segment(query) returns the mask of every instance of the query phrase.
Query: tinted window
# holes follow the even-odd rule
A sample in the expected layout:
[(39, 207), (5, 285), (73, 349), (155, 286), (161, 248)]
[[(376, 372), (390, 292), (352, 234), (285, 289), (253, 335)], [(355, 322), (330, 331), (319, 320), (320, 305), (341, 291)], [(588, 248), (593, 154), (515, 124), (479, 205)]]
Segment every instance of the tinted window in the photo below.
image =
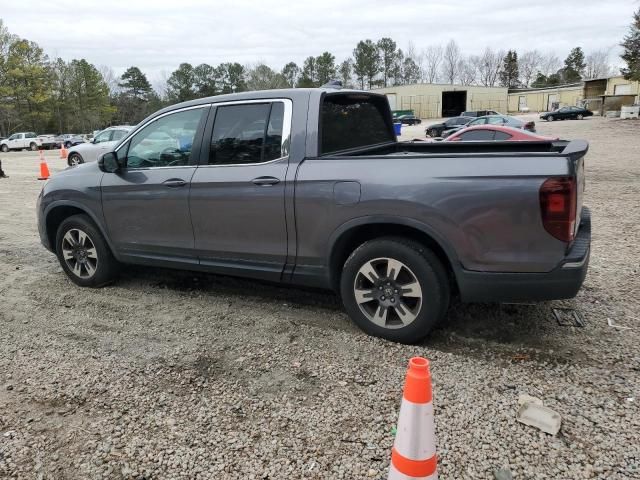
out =
[(494, 136), (494, 130), (488, 130), (480, 129), (478, 130), (474, 130), (464, 133), (460, 135), (461, 140), (466, 141), (482, 141), (493, 140)]
[(272, 106), (266, 135), (264, 157), (264, 161), (273, 160), (282, 157), (282, 141), (284, 117), (284, 104), (281, 102), (275, 102)]
[(392, 142), (394, 138), (391, 126), (387, 124), (388, 106), (386, 98), (382, 98), (371, 96), (342, 94), (325, 96), (322, 106), (320, 127), (321, 131), (321, 138), (320, 153), (324, 154), (387, 142)]
[(445, 125), (450, 127), (463, 124), (468, 122), (462, 120), (460, 117), (454, 117), (456, 118), (447, 119), (449, 120), (445, 121)]
[(132, 138), (127, 148), (127, 166), (131, 168), (144, 168), (188, 165), (190, 161), (193, 142), (203, 112), (203, 108), (197, 108), (167, 115), (151, 122)]
[(497, 140), (508, 140), (513, 136), (505, 132), (497, 131), (495, 133), (494, 139)]
[(275, 159), (281, 157), (281, 149), (284, 112), (284, 106), (282, 102), (273, 103), (218, 106), (213, 130), (208, 164), (216, 165), (257, 163)]

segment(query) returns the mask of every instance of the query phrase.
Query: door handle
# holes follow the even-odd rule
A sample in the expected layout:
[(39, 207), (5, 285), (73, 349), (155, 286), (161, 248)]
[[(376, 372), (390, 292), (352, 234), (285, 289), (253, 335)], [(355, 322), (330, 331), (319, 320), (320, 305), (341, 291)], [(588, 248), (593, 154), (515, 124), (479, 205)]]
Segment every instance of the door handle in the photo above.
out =
[(260, 186), (271, 186), (276, 184), (280, 182), (281, 181), (277, 178), (270, 176), (261, 176), (263, 177), (258, 177), (252, 180), (252, 184), (253, 183)]
[(163, 185), (173, 188), (177, 187), (181, 187), (187, 184), (188, 183), (184, 180), (180, 179), (169, 179), (165, 181), (164, 180)]

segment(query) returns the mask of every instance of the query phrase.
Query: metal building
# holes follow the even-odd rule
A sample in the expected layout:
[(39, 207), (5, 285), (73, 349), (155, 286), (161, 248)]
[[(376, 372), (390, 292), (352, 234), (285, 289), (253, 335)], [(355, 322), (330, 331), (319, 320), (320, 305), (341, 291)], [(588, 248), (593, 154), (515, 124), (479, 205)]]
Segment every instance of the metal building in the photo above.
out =
[(551, 111), (562, 106), (574, 106), (579, 105), (584, 97), (584, 91), (583, 82), (579, 83), (541, 88), (510, 89), (508, 96), (508, 112), (536, 112)]
[(386, 94), (392, 110), (413, 110), (415, 115), (421, 118), (435, 118), (456, 116), (466, 110), (493, 110), (503, 113), (507, 112), (507, 88), (500, 87), (469, 86), (445, 84), (413, 84), (373, 89), (373, 92)]

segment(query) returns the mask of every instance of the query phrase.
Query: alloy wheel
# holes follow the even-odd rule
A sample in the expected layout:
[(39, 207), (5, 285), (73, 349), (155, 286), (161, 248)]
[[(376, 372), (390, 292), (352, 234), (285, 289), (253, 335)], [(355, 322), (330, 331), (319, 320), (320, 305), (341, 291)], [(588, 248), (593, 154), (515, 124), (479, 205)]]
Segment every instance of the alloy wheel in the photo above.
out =
[(82, 230), (75, 228), (67, 231), (64, 236), (62, 242), (62, 250), (64, 261), (71, 272), (79, 278), (88, 279), (94, 276), (97, 269), (98, 261), (97, 250), (91, 238)]
[(359, 269), (355, 279), (353, 288), (355, 299), (361, 311), (369, 321), (383, 328), (394, 329), (405, 327), (413, 322), (420, 312), (422, 305), (423, 293), (418, 279), (408, 266), (396, 259), (383, 257), (368, 261)]
[(82, 163), (79, 156), (74, 154), (69, 157), (69, 162), (70, 166), (74, 166), (74, 167), (79, 165)]

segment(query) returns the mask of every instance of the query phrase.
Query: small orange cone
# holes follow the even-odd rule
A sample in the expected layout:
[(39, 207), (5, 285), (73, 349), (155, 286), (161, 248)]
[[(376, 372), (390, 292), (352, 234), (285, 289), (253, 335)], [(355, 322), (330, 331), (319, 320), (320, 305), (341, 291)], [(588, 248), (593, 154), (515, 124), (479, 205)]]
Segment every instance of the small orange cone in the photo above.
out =
[(68, 152), (64, 145), (64, 143), (61, 147), (60, 152), (60, 159), (67, 159), (68, 155)]
[(437, 463), (435, 441), (435, 425), (432, 398), (432, 386), (428, 360), (420, 357), (410, 358), (399, 416), (396, 436), (392, 450), (391, 461), (388, 480), (437, 480)]
[(50, 175), (47, 163), (46, 161), (42, 150), (39, 150), (40, 164), (40, 175), (37, 180), (46, 180), (48, 179)]

